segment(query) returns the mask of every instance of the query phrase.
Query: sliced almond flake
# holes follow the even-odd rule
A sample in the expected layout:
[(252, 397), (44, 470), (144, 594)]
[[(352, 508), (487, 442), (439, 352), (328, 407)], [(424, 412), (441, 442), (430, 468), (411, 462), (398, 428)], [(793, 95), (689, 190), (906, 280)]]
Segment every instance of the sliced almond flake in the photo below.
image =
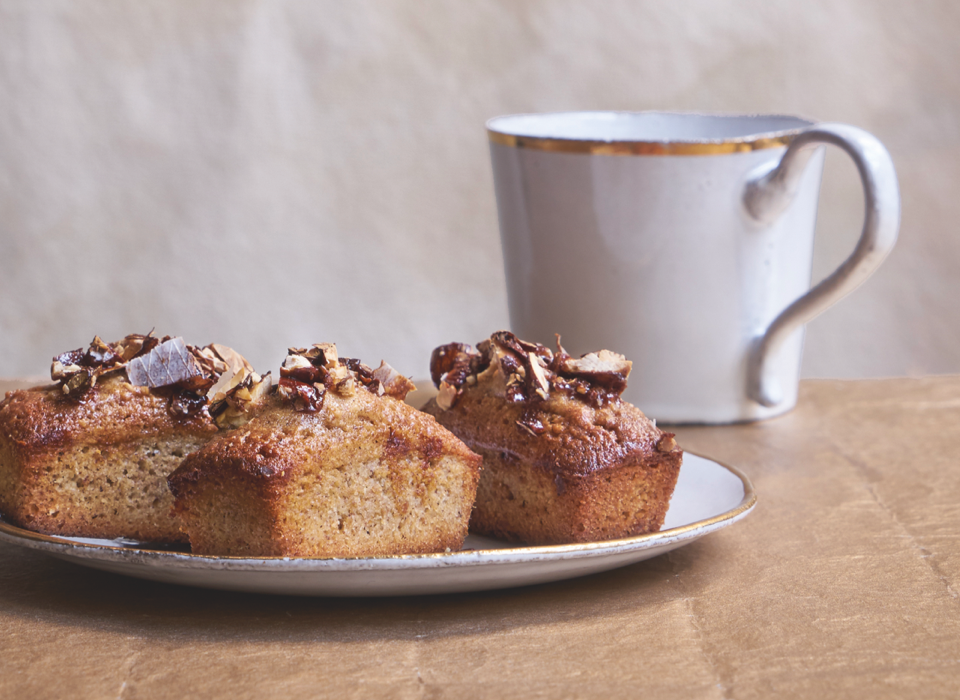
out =
[(250, 402), (253, 403), (258, 401), (268, 395), (272, 385), (272, 377), (269, 371), (265, 375), (261, 376), (255, 373), (252, 376), (252, 384), (249, 389), (250, 395)]
[(248, 378), (241, 389), (237, 393), (242, 395), (240, 403), (244, 411), (249, 411), (251, 407), (259, 402), (269, 394), (272, 384), (272, 379), (269, 372), (262, 377), (255, 374)]
[(373, 371), (372, 376), (376, 379), (380, 380), (385, 385), (390, 383), (396, 377), (401, 376), (400, 373), (387, 363), (382, 360), (380, 365), (377, 369)]
[(201, 357), (203, 362), (218, 375), (228, 371), (230, 368), (226, 362), (220, 358), (210, 346), (194, 350)]
[(534, 389), (541, 398), (547, 399), (549, 395), (549, 384), (546, 376), (540, 362), (540, 357), (532, 351), (527, 353), (533, 377)]
[(616, 373), (628, 376), (632, 367), (632, 362), (627, 360), (623, 355), (606, 350), (602, 350), (598, 352), (588, 354), (579, 359), (569, 359), (564, 362), (562, 368), (567, 372), (579, 374), (597, 374)]
[(227, 365), (233, 372), (239, 372), (242, 368), (248, 373), (253, 371), (253, 368), (247, 360), (240, 354), (228, 346), (213, 343), (209, 346)]
[(283, 363), (282, 368), (286, 370), (302, 369), (311, 367), (313, 366), (309, 359), (308, 359), (302, 355), (296, 354), (291, 354), (286, 357)]
[(74, 364), (64, 365), (58, 360), (54, 360), (51, 370), (51, 375), (52, 379), (57, 380), (70, 377), (82, 371), (82, 368), (78, 365)]
[(400, 400), (404, 400), (407, 394), (416, 391), (416, 386), (410, 379), (401, 374), (386, 362), (382, 360), (380, 365), (377, 369), (373, 371), (373, 378), (380, 381), (384, 389), (384, 393)]
[(239, 371), (235, 372), (230, 368), (222, 374), (217, 382), (207, 391), (207, 396), (211, 403), (223, 400), (229, 392), (239, 385), (249, 376), (245, 368), (240, 367)]

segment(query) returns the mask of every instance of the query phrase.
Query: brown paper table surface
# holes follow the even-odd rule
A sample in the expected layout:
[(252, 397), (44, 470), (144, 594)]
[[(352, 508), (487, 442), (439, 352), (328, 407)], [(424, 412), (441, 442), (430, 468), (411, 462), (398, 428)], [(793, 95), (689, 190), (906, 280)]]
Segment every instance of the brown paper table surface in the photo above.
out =
[(960, 376), (918, 379), (804, 382), (799, 407), (786, 416), (752, 425), (676, 429), (683, 447), (739, 467), (752, 478), (759, 496), (759, 507), (745, 520), (666, 555), (608, 573), (546, 585), (486, 593), (379, 599), (316, 599), (219, 592), (148, 582), (97, 571), (0, 543), (0, 698), (269, 697), (492, 697), (679, 698), (960, 698)]

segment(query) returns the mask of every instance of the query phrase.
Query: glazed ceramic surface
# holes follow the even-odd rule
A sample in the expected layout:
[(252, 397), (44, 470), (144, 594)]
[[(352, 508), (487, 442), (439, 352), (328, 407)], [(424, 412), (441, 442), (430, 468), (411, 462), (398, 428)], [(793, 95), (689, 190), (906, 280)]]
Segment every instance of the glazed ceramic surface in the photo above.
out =
[[(899, 222), (899, 198), (893, 165), (884, 147), (865, 131), (842, 125), (819, 124), (794, 117), (585, 112), (498, 117), (487, 123), (501, 230), (512, 328), (522, 338), (552, 345), (558, 332), (567, 350), (576, 355), (605, 348), (625, 354), (635, 364), (624, 398), (660, 421), (718, 423), (766, 418), (789, 410), (796, 402), (804, 324), (861, 283), (876, 268), (894, 245)], [(838, 145), (852, 156), (861, 171), (868, 210), (859, 246), (843, 266), (811, 291), (810, 286), (814, 233), (825, 142)]]
[(486, 590), (550, 582), (604, 571), (638, 562), (674, 549), (744, 518), (754, 507), (757, 500), (749, 479), (737, 470), (704, 457), (686, 454), (662, 532), (613, 541), (561, 546), (520, 547), (470, 535), (462, 551), (437, 554), (344, 559), (317, 559), (212, 557), (150, 548), (136, 543), (46, 536), (24, 530), (0, 520), (0, 540), (40, 551), (76, 563), (111, 572), (169, 583), (248, 592), (323, 596), (384, 596), (430, 594)]

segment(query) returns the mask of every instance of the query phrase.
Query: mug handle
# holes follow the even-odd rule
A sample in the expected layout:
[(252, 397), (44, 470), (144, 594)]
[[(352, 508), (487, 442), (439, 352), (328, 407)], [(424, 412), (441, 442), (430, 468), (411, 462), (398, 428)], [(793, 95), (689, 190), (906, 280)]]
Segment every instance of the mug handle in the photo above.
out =
[(816, 146), (822, 143), (839, 146), (853, 159), (858, 169), (864, 191), (865, 215), (862, 232), (854, 251), (835, 271), (792, 303), (772, 321), (763, 333), (754, 339), (747, 360), (747, 391), (750, 398), (767, 407), (775, 406), (783, 400), (783, 393), (775, 374), (770, 370), (771, 358), (793, 331), (811, 320), (862, 284), (878, 267), (894, 247), (898, 234), (900, 215), (900, 199), (896, 173), (889, 153), (874, 136), (858, 128), (837, 123), (822, 123), (802, 132), (792, 141), (778, 164), (764, 166), (748, 175), (743, 200), (748, 216), (761, 225), (768, 225), (785, 210), (796, 194), (804, 169)]

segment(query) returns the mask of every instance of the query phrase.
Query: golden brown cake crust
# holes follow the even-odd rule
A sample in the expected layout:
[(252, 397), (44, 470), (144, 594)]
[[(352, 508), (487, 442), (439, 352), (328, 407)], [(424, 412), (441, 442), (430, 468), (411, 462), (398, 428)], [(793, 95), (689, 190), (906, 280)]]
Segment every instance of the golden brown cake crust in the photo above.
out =
[(258, 375), (244, 358), (227, 346), (212, 344), (202, 348), (186, 344), (182, 338), (157, 337), (152, 334), (132, 334), (109, 344), (96, 335), (87, 349), (79, 348), (53, 357), (50, 377), (58, 384), (10, 393), (0, 405), (0, 512), (16, 524), (45, 533), (110, 539), (120, 537), (159, 542), (182, 541), (182, 535), (171, 513), (173, 500), (165, 481), (185, 455), (203, 445), (221, 428), (243, 423), (269, 389), (271, 377)]
[(631, 365), (621, 356), (603, 350), (575, 361), (558, 348), (557, 355), (539, 345), (523, 342), (505, 331), (478, 345), (479, 352), (459, 343), (435, 349), (431, 369), (441, 393), (423, 408), (485, 459), (470, 530), (513, 541), (544, 544), (601, 540), (652, 532), (660, 529), (679, 473), (682, 454), (671, 434), (662, 432), (640, 410), (619, 398)]
[[(168, 481), (194, 553), (243, 556), (364, 556), (432, 552), (459, 548), (465, 536), (482, 460), (431, 417), (390, 396), (378, 394), (359, 384), (344, 388), (344, 377), (327, 376), (327, 386), (317, 383), (321, 402), (300, 401), (302, 393), (286, 397), (275, 393), (252, 421), (188, 456)], [(329, 366), (338, 368), (335, 358)]]
[(255, 484), (264, 493), (272, 493), (307, 469), (312, 457), (367, 440), (386, 458), (399, 458), (415, 455), (426, 462), (445, 453), (466, 460), (479, 467), (480, 459), (448, 431), (440, 429), (435, 420), (397, 400), (379, 400), (371, 394), (359, 392), (348, 400), (327, 396), (323, 411), (316, 413), (295, 412), (279, 397), (271, 397), (260, 413), (243, 427), (224, 435), (188, 457), (169, 479), (170, 486), (176, 496), (186, 492), (190, 483), (206, 478), (225, 476)]
[(672, 437), (655, 428), (638, 409), (624, 402), (615, 402), (597, 410), (563, 396), (540, 404), (536, 416), (548, 429), (538, 436), (517, 428), (517, 421), (531, 418), (531, 410), (480, 392), (465, 392), (454, 409), (442, 411), (433, 399), (423, 408), (483, 457), (483, 471), (470, 528), (475, 532), (511, 541), (544, 544), (597, 541), (658, 531), (662, 525), (682, 461), (682, 451), (659, 451), (657, 445)]
[[(164, 492), (164, 478), (184, 454), (209, 440), (218, 430), (205, 412), (176, 418), (169, 410), (169, 398), (143, 387), (132, 386), (119, 375), (104, 379), (78, 399), (65, 396), (56, 385), (9, 392), (0, 405), (0, 513), (17, 525), (45, 533), (107, 538), (126, 537), (157, 541), (177, 541), (183, 539), (168, 512), (173, 501)], [(122, 490), (125, 512), (118, 512), (117, 503), (110, 503), (110, 493)], [(155, 518), (137, 512), (155, 507)], [(157, 456), (168, 466), (158, 465)], [(136, 482), (150, 484), (143, 489)], [(140, 524), (130, 526), (131, 518)]]
[(200, 433), (215, 433), (216, 429), (209, 417), (201, 414), (181, 418), (172, 416), (168, 408), (169, 398), (155, 393), (146, 387), (133, 386), (120, 377), (112, 377), (101, 382), (80, 399), (64, 396), (57, 386), (51, 385), (8, 392), (0, 407), (0, 434), (15, 445), (20, 454), (27, 455), (35, 451), (82, 441), (108, 444), (130, 439), (131, 435), (138, 432), (185, 430)]
[[(478, 390), (464, 392), (453, 410), (441, 411), (433, 398), (423, 409), (470, 445), (486, 449), (506, 451), (514, 457), (562, 478), (586, 475), (596, 471), (630, 462), (660, 457), (656, 446), (664, 435), (633, 405), (617, 400), (598, 409), (562, 395), (555, 395), (537, 404), (507, 403), (497, 395)], [(518, 426), (538, 420), (545, 428), (538, 436)]]

